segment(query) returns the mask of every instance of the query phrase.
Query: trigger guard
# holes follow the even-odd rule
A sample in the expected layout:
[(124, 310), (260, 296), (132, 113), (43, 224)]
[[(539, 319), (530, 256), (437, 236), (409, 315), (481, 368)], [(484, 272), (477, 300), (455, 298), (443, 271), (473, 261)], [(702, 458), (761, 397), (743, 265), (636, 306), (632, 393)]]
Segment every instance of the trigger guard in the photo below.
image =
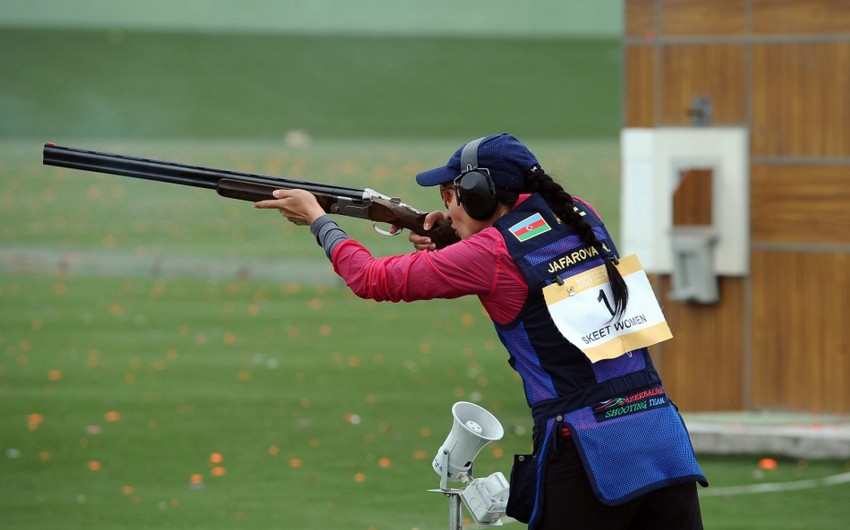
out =
[(377, 222), (373, 222), (373, 227), (374, 231), (381, 235), (386, 236), (390, 236), (392, 237), (400, 235), (403, 230), (404, 229), (401, 229), (394, 233), (388, 231), (383, 229), (378, 226)]

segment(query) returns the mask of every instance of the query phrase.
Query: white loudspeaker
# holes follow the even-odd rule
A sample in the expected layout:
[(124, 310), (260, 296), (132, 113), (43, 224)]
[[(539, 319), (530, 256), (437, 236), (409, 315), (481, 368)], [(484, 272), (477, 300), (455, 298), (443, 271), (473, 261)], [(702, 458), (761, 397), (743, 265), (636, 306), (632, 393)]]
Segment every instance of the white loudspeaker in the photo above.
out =
[(432, 463), (432, 467), (438, 475), (456, 481), (460, 480), (460, 475), (469, 473), (474, 460), (482, 448), (489, 442), (501, 439), (504, 434), (504, 430), (498, 419), (485, 409), (475, 404), (467, 402), (457, 402), (452, 406), (453, 424), (452, 429), (437, 453)]

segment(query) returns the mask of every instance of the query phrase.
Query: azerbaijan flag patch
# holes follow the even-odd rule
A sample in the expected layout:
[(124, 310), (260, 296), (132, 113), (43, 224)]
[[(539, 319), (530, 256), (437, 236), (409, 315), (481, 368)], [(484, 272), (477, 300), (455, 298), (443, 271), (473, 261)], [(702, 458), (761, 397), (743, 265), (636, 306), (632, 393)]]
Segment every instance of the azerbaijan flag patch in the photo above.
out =
[(538, 212), (531, 216), (517, 223), (509, 228), (510, 232), (521, 242), (523, 242), (551, 230), (551, 228)]

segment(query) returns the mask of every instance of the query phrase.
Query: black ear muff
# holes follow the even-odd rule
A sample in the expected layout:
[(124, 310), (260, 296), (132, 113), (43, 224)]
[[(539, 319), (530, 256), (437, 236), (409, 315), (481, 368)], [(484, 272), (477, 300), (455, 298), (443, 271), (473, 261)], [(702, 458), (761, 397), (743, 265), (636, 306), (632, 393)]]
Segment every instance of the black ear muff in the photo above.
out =
[(456, 189), (458, 204), (462, 205), (467, 214), (475, 220), (484, 220), (490, 218), (496, 210), (498, 203), (496, 199), (496, 191), (491, 177), (487, 169), (478, 167), (478, 146), (486, 137), (467, 143), (461, 153), (461, 173)]
[(472, 218), (478, 220), (484, 220), (490, 218), (496, 210), (497, 203), (491, 177), (485, 173), (477, 171), (471, 171), (463, 176), (460, 180), (457, 187), (458, 202), (462, 205), (467, 214)]

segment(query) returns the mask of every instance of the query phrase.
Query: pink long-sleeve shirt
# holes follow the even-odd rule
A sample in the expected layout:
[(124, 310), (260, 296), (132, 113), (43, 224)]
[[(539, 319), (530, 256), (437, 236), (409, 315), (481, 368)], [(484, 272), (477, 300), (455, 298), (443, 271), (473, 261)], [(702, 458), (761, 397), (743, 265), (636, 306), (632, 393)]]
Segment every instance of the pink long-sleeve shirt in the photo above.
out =
[(380, 301), (405, 302), (440, 298), (451, 299), (466, 295), (477, 295), (492, 320), (500, 324), (508, 324), (518, 315), (526, 299), (528, 288), (522, 273), (508, 252), (504, 240), (496, 228), (489, 227), (474, 235), (437, 251), (423, 251), (377, 259), (357, 241), (349, 239), (340, 243), (333, 251), (332, 260), (335, 271), (359, 297)]

